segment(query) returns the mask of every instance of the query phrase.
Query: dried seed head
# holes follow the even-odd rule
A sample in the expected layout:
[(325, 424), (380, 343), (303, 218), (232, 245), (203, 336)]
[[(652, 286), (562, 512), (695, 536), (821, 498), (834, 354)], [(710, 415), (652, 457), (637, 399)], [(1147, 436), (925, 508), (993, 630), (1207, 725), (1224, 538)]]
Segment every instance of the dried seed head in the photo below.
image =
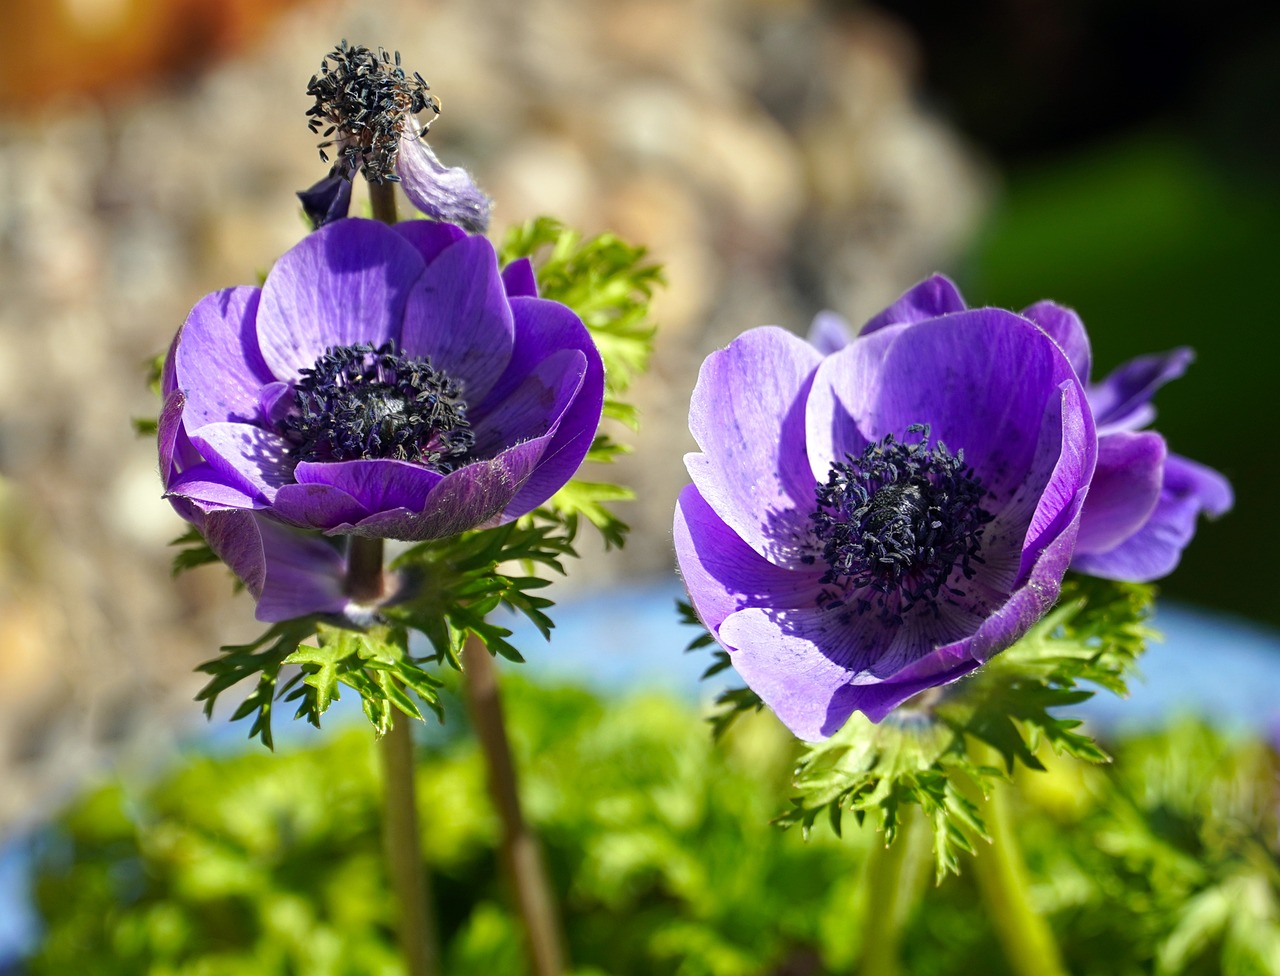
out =
[(307, 111), (310, 130), (326, 139), (318, 145), (322, 160), (329, 161), (328, 148), (336, 149), (335, 171), (348, 177), (361, 170), (371, 183), (398, 182), (395, 169), (400, 143), (410, 119), (429, 109), (433, 119), (440, 111), (440, 102), (429, 93), (429, 86), (419, 73), (405, 74), (399, 52), (374, 51), (360, 45), (351, 46), (344, 40), (323, 59), (320, 72), (311, 78), (306, 91), (316, 102)]

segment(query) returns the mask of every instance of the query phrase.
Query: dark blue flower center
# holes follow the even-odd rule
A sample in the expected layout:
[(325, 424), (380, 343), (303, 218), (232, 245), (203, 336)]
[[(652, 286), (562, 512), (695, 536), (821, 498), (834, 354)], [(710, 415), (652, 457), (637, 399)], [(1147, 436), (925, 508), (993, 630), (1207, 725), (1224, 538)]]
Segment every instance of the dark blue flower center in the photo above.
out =
[(981, 563), (981, 536), (992, 515), (980, 506), (988, 491), (963, 458), (963, 450), (953, 455), (941, 441), (928, 447), (929, 426), (913, 424), (906, 432), (920, 435), (918, 442), (907, 444), (889, 435), (865, 448), (861, 456), (832, 464), (827, 483), (817, 488), (817, 508), (811, 516), (828, 568), (821, 582), (841, 586), (860, 613), (875, 608), (885, 622), (900, 622), (903, 614), (921, 603), (937, 615), (940, 601), (951, 602), (965, 593), (949, 583), (957, 568), (966, 580), (975, 576), (974, 563)]
[(370, 343), (331, 347), (295, 383), (293, 408), (280, 423), (281, 433), (292, 444), (291, 453), (300, 461), (342, 461), (356, 459), (399, 459), (421, 464), (444, 473), (462, 464), (475, 443), (466, 415), (467, 406), (456, 383), (426, 359), (398, 354), (392, 341), (375, 348)]

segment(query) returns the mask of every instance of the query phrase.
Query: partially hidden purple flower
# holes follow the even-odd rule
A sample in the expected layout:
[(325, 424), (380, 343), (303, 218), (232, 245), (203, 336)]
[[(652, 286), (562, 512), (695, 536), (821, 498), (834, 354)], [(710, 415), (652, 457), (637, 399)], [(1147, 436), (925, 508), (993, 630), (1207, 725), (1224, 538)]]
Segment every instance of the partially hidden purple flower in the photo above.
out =
[[(1088, 335), (1077, 312), (1050, 301), (1039, 302), (1020, 312), (1041, 327), (1063, 349), (1084, 386), (1099, 436), (1097, 467), (1084, 508), (1071, 569), (1107, 579), (1150, 582), (1174, 571), (1202, 513), (1216, 518), (1231, 508), (1234, 496), (1227, 480), (1218, 472), (1167, 450), (1165, 439), (1155, 431), (1143, 430), (1156, 416), (1150, 401), (1158, 387), (1182, 375), (1194, 356), (1189, 348), (1139, 357), (1121, 366), (1099, 384), (1090, 384), (1091, 356)], [(966, 308), (957, 287), (943, 275), (934, 275), (912, 288), (862, 329), (864, 337), (893, 322), (909, 322)], [(819, 314), (808, 337), (824, 353), (840, 348), (852, 339), (847, 324), (831, 313)]]
[(747, 683), (797, 736), (814, 741), (831, 735), (857, 710), (877, 721), (912, 695), (964, 676), (1023, 635), (1054, 603), (1072, 553), (1097, 452), (1095, 430), (1080, 382), (1062, 350), (1030, 320), (1003, 310), (956, 308), (888, 323), (828, 355), (782, 329), (767, 327), (749, 331), (705, 361), (691, 402), (690, 427), (702, 451), (685, 458), (693, 482), (680, 493), (675, 523), (676, 553), (693, 605)]
[(424, 139), (425, 131), (417, 117), (423, 110), (438, 114), (441, 106), (420, 74), (406, 74), (398, 55), (343, 42), (323, 60), (320, 73), (311, 79), (306, 93), (316, 100), (308, 112), (311, 130), (326, 137), (320, 156), (327, 161), (330, 147), (335, 157), (329, 175), (298, 195), (310, 220), (317, 228), (348, 215), (353, 177), (360, 171), (371, 183), (398, 182), (414, 207), (434, 220), (455, 224), (473, 232), (483, 232), (488, 226), (492, 204), (464, 168), (444, 166)]
[(422, 541), (509, 522), (541, 505), (573, 475), (588, 450), (602, 414), (603, 363), (583, 323), (566, 306), (536, 297), (527, 260), (500, 271), (492, 244), (451, 225), (421, 221), (389, 226), (373, 221), (346, 218), (314, 232), (280, 258), (261, 287), (234, 287), (206, 296), (194, 307), (171, 347), (162, 382), (165, 399), (158, 450), (166, 492), (181, 514), (205, 529), (225, 513), (252, 514), (268, 551), (285, 525), (321, 533)]

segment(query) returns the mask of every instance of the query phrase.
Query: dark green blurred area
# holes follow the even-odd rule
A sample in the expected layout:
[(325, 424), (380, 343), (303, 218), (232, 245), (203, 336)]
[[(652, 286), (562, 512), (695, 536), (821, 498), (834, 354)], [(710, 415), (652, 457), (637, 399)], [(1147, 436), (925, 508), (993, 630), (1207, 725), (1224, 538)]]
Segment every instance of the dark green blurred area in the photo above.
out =
[[(843, 841), (819, 825), (809, 839), (767, 823), (784, 805), (796, 743), (767, 713), (742, 721), (719, 746), (689, 706), (653, 695), (601, 700), (581, 691), (508, 681), (505, 687), (528, 815), (543, 839), (565, 921), (574, 976), (817, 976), (855, 971), (880, 910), (868, 897), (867, 855), (879, 839), (847, 819)], [(48, 925), (43, 944), (20, 972), (33, 976), (92, 973), (96, 976), (398, 976), (393, 907), (380, 850), (376, 753), (366, 727), (332, 731), (318, 748), (195, 759), (155, 783), (109, 783), (79, 802), (45, 834), (36, 885), (38, 907)], [(1273, 976), (1280, 953), (1280, 760), (1262, 741), (1227, 738), (1197, 725), (1179, 724), (1162, 733), (1116, 742), (1113, 768), (1045, 758), (1050, 770), (1019, 777), (1017, 820), (1032, 878), (1031, 897), (1056, 930), (1070, 972), (1100, 976)], [(485, 799), (484, 768), (475, 743), (452, 718), (447, 735), (433, 728), (420, 760), (416, 785), (448, 976), (521, 976), (521, 936), (499, 879), (496, 822)], [(923, 976), (1005, 976), (1007, 971), (966, 857), (961, 874), (936, 887), (920, 819), (902, 881), (918, 899), (903, 938), (904, 971)]]
[(1280, 522), (1270, 504), (1279, 467), (1269, 438), (1277, 343), (1275, 237), (1280, 221), (1280, 6), (1227, 0), (1208, 8), (1193, 0), (977, 0), (963, 5), (937, 0), (873, 0), (905, 26), (921, 47), (922, 87), (940, 113), (990, 158), (1000, 180), (996, 209), (958, 276), (970, 303), (1019, 308), (1046, 297), (1078, 309), (1094, 341), (1094, 379), (1136, 355), (1189, 344), (1199, 356), (1188, 375), (1159, 392), (1157, 425), (1175, 451), (1224, 471), (1237, 489), (1236, 509), (1216, 524), (1202, 524), (1178, 571), (1160, 585), (1168, 595), (1280, 624), (1280, 602), (1272, 597), (1280, 578), (1273, 556), (1280, 550)]

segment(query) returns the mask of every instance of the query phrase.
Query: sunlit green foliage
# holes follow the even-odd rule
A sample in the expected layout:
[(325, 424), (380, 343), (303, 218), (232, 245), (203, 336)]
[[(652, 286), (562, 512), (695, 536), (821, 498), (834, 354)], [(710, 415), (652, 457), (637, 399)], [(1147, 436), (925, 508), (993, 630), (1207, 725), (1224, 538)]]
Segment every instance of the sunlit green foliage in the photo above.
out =
[[(580, 691), (541, 689), (507, 678), (506, 697), (527, 813), (544, 841), (578, 976), (777, 976), (781, 973), (835, 974), (856, 971), (865, 904), (862, 870), (868, 845), (882, 841), (868, 825), (838, 842), (829, 832), (779, 831), (766, 823), (789, 779), (796, 752), (788, 735), (768, 715), (744, 720), (717, 746), (685, 707), (652, 696), (605, 703)], [(30, 974), (273, 976), (298, 973), (338, 976), (399, 975), (378, 828), (379, 780), (371, 737), (353, 728), (310, 750), (197, 759), (153, 785), (107, 785), (80, 803), (45, 837), (37, 888), (47, 932)], [(1101, 768), (1042, 753), (1047, 771), (1018, 773), (1016, 821), (1032, 878), (1031, 896), (1055, 928), (1070, 972), (1097, 976), (1271, 976), (1280, 940), (1280, 760), (1268, 746), (1185, 724), (1163, 733), (1108, 744), (1117, 762)], [(449, 976), (519, 976), (524, 972), (519, 930), (496, 872), (498, 825), (486, 799), (483, 762), (474, 743), (453, 723), (431, 729), (416, 783)], [(924, 889), (903, 936), (904, 972), (919, 976), (1007, 976), (1001, 954), (969, 872)]]
[[(437, 694), (440, 683), (424, 666), (446, 663), (460, 670), (460, 653), (469, 634), (480, 638), (491, 652), (517, 662), (524, 659), (506, 639), (512, 631), (486, 619), (501, 604), (527, 616), (547, 639), (554, 625), (545, 612), (553, 603), (535, 592), (549, 583), (536, 569), (564, 574), (564, 558), (572, 557), (577, 518), (538, 511), (531, 517), (490, 530), (470, 532), (454, 538), (415, 545), (394, 560), (391, 567), (409, 577), (412, 598), (382, 608), (378, 620), (361, 629), (337, 626), (321, 617), (306, 617), (277, 624), (252, 643), (222, 647), (220, 655), (197, 668), (212, 677), (197, 696), (211, 717), (218, 697), (240, 682), (257, 682), (232, 715), (233, 720), (252, 717), (249, 735), (273, 747), (272, 718), (276, 700), (298, 703), (294, 716), (316, 725), (345, 685), (360, 695), (364, 712), (379, 735), (388, 731), (395, 709), (414, 718), (422, 718), (419, 701), (444, 720)], [(425, 635), (426, 642), (410, 641), (410, 630)], [(300, 666), (282, 680), (281, 669), (286, 665)], [(527, 575), (515, 573), (498, 567), (522, 567)], [(201, 553), (199, 545), (183, 553)]]

